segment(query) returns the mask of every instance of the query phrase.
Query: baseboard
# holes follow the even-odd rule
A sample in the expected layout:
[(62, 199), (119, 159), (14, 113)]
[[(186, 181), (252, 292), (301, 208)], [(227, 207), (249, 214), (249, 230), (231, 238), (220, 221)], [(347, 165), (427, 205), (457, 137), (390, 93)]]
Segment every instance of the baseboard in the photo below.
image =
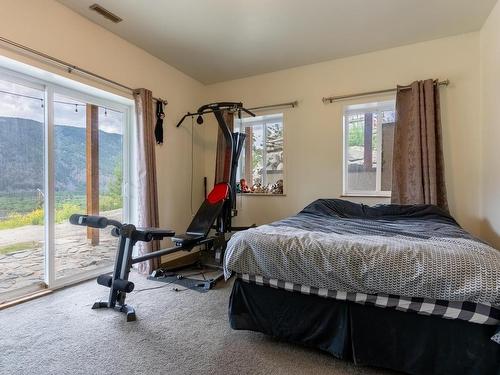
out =
[(0, 310), (1, 310), (20, 304), (40, 297), (44, 296), (53, 292), (53, 290), (49, 289), (44, 289), (46, 290), (41, 290), (12, 300), (0, 304)]

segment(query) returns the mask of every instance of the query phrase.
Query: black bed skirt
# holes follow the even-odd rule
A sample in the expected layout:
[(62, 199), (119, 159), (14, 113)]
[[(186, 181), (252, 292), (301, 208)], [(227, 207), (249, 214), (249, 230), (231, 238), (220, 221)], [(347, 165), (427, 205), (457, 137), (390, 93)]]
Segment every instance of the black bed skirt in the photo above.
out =
[(238, 278), (234, 284), (229, 305), (229, 318), (232, 329), (257, 331), (286, 341), (320, 349), (330, 353), (338, 358), (352, 361), (357, 364), (391, 369), (411, 374), (482, 374), (500, 375), (500, 346), (489, 339), (495, 332), (496, 327), (434, 317), (364, 305), (281, 290), (245, 282)]

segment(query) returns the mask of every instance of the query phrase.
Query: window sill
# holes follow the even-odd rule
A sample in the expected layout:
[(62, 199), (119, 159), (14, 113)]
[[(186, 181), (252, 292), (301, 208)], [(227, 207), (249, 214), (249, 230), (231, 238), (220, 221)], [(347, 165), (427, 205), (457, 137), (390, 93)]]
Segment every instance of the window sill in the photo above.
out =
[(264, 197), (262, 196), (277, 197), (284, 197), (287, 195), (285, 194), (277, 194), (259, 193), (237, 193), (238, 196), (257, 196)]
[(372, 194), (357, 194), (354, 193), (350, 194), (343, 194), (339, 197), (344, 198), (352, 197), (365, 198), (383, 198), (390, 199), (391, 197), (390, 195)]

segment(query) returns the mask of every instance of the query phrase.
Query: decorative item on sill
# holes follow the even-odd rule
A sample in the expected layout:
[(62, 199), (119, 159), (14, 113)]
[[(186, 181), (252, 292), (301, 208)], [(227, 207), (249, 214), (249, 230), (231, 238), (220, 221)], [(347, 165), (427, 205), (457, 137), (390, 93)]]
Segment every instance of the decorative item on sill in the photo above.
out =
[(238, 192), (241, 193), (258, 194), (281, 195), (283, 194), (283, 186), (284, 184), (282, 179), (277, 180), (277, 182), (273, 184), (262, 185), (260, 182), (255, 183), (250, 189), (245, 179), (241, 179), (237, 186)]
[(283, 181), (282, 179), (278, 179), (276, 183), (271, 186), (271, 193), (274, 194), (283, 194)]
[(259, 183), (254, 183), (256, 184), (252, 185), (251, 190), (252, 193), (257, 193), (261, 192), (262, 188), (262, 185)]
[(247, 180), (243, 178), (241, 179), (240, 180), (239, 187), (239, 191), (242, 193), (250, 193), (252, 192), (246, 181)]

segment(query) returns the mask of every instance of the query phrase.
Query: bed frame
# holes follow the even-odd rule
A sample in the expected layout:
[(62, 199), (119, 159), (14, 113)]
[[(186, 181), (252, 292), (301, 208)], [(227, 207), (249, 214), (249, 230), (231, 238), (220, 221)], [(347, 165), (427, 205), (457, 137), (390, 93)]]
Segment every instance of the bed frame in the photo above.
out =
[(388, 308), (382, 308), (298, 293), (259, 285), (237, 278), (234, 284), (229, 305), (229, 321), (233, 329), (257, 331), (282, 340), (320, 349), (329, 353), (338, 358), (351, 361), (358, 365), (374, 366), (418, 375), (441, 374), (500, 374), (500, 346), (489, 339), (496, 331), (496, 326), (475, 324), (459, 320), (452, 320), (431, 316), (425, 316), (410, 312), (403, 312)]

